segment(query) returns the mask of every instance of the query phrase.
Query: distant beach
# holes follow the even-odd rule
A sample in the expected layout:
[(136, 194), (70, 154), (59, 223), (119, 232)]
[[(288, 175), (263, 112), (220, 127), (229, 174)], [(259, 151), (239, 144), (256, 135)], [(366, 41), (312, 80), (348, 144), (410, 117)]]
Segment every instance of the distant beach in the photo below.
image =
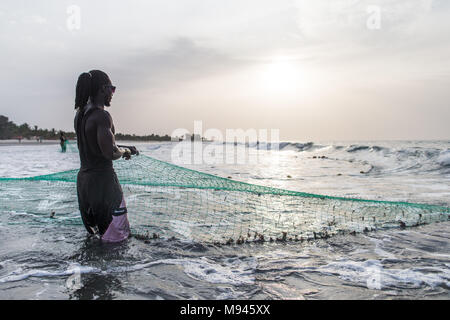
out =
[[(42, 140), (42, 142), (36, 141), (37, 140), (32, 140), (22, 139), (20, 143), (17, 139), (8, 139), (4, 140), (0, 140), (0, 146), (5, 146), (24, 145), (45, 145), (54, 144), (58, 144), (61, 142), (58, 140)], [(70, 142), (76, 142), (76, 140), (70, 140)]]
[[(35, 140), (29, 139), (31, 140), (23, 139), (19, 143), (18, 139), (7, 139), (5, 140), (0, 140), (0, 146), (13, 146), (28, 145), (26, 146), (33, 145), (59, 145), (61, 141), (57, 140), (42, 140), (42, 142), (39, 142)], [(133, 145), (135, 144), (150, 143), (160, 143), (160, 141), (140, 141), (120, 140), (116, 140), (116, 143), (125, 143)], [(76, 144), (76, 140), (67, 140), (71, 143)]]

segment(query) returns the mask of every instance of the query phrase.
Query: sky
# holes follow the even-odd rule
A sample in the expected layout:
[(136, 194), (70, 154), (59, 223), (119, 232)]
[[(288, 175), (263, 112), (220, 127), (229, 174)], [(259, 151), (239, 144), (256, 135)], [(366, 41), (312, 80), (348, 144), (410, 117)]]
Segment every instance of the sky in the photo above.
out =
[(253, 0), (117, 1), (46, 1), (2, 0), (0, 4), (0, 114), (8, 116), (13, 122), (73, 131), (75, 85), (79, 74), (96, 68), (105, 71), (117, 88), (109, 111), (118, 132), (141, 134), (171, 134), (175, 129), (184, 128), (192, 132), (195, 121), (202, 121), (202, 129), (216, 128), (225, 134), (225, 129), (278, 129), (282, 141), (395, 140), (450, 139), (450, 1), (444, 0)]

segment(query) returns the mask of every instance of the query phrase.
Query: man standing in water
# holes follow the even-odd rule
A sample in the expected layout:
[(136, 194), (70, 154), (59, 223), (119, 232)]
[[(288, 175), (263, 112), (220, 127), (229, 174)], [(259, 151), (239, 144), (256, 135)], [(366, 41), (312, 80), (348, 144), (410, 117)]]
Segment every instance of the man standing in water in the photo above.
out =
[(66, 147), (67, 137), (66, 139), (65, 135), (63, 131), (60, 131), (60, 142), (61, 150), (62, 152), (66, 152)]
[(102, 240), (110, 242), (118, 242), (128, 238), (130, 231), (126, 207), (121, 186), (114, 170), (112, 162), (122, 157), (128, 160), (137, 151), (133, 146), (128, 149), (116, 147), (114, 136), (115, 131), (111, 116), (103, 107), (109, 107), (115, 89), (106, 73), (98, 70), (93, 70), (79, 76), (76, 87), (75, 107), (77, 111), (74, 122), (81, 164), (80, 170), (77, 177), (77, 191), (79, 207), (84, 225), (89, 233), (99, 236)]

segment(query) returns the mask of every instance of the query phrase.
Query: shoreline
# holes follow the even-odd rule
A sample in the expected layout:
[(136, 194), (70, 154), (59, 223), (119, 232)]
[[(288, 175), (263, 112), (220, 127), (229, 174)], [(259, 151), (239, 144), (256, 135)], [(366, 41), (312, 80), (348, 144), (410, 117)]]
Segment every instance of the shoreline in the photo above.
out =
[[(51, 145), (55, 144), (59, 145), (61, 141), (57, 140), (42, 140), (42, 142), (34, 141), (36, 140), (23, 140), (19, 143), (17, 139), (10, 139), (6, 140), (0, 140), (0, 146), (12, 146), (19, 145), (17, 146), (24, 145), (28, 145), (26, 146), (33, 145)], [(71, 142), (74, 141), (75, 143), (76, 141), (77, 140), (72, 140), (72, 141), (68, 140)]]
[[(33, 140), (23, 140), (19, 143), (17, 139), (9, 139), (7, 140), (0, 140), (0, 147), (3, 146), (19, 146), (24, 145), (22, 146), (45, 145), (59, 145), (61, 141), (57, 140), (44, 140), (40, 142)], [(126, 143), (130, 144), (149, 143), (155, 143), (166, 142), (164, 141), (138, 141), (120, 140), (116, 140), (116, 143)], [(67, 140), (72, 144), (77, 144), (76, 140)], [(172, 141), (167, 141), (170, 142)]]

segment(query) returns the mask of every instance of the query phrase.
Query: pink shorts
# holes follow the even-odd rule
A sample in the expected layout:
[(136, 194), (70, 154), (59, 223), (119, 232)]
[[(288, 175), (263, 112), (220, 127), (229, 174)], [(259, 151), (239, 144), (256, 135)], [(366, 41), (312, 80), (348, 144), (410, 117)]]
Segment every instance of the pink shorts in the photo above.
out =
[(122, 197), (122, 202), (119, 208), (112, 216), (112, 220), (106, 231), (101, 238), (103, 241), (110, 242), (119, 242), (124, 240), (128, 238), (130, 233), (130, 227), (127, 215), (125, 200)]

